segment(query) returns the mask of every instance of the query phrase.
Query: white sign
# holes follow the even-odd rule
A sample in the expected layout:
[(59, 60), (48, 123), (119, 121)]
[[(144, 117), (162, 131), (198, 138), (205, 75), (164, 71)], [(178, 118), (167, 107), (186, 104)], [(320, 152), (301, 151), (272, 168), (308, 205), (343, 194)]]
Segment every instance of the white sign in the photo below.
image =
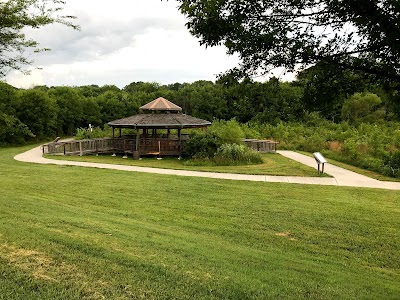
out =
[(322, 163), (327, 163), (327, 160), (323, 157), (321, 153), (317, 152), (313, 153), (313, 155), (319, 165), (320, 163), (324, 164)]

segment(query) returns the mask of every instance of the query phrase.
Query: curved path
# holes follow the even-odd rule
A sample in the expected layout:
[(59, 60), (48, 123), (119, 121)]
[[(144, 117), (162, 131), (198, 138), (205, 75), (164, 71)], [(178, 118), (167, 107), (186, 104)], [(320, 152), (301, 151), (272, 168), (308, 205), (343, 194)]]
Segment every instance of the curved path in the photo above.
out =
[[(239, 180), (270, 182), (295, 183), (302, 184), (334, 185), (341, 186), (364, 187), (385, 189), (400, 190), (400, 182), (385, 182), (376, 180), (329, 164), (325, 166), (325, 171), (335, 178), (305, 177), (285, 176), (248, 175), (242, 174), (221, 173), (166, 169), (107, 164), (57, 160), (44, 158), (42, 155), (41, 147), (37, 147), (17, 155), (13, 158), (19, 161), (43, 164), (78, 166), (139, 172), (163, 174), (183, 176), (189, 176), (213, 178)], [(291, 151), (278, 151), (279, 154), (309, 166), (315, 168), (316, 164), (313, 158)]]

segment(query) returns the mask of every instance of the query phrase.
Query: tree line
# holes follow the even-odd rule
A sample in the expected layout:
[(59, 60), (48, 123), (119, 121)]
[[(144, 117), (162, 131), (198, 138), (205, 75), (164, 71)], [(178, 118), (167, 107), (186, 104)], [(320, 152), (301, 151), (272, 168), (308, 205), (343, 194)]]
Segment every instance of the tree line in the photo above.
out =
[(42, 140), (59, 136), (74, 135), (78, 127), (101, 126), (110, 121), (139, 113), (139, 107), (158, 97), (164, 97), (182, 107), (184, 113), (210, 121), (235, 119), (242, 124), (250, 122), (276, 124), (280, 122), (302, 121), (309, 113), (317, 113), (323, 118), (336, 122), (346, 121), (353, 125), (359, 122), (382, 122), (386, 120), (400, 120), (399, 90), (392, 86), (375, 85), (353, 72), (336, 70), (331, 73), (320, 66), (316, 66), (300, 73), (296, 81), (290, 82), (283, 82), (274, 77), (264, 82), (258, 82), (248, 79), (237, 81), (231, 77), (224, 77), (216, 82), (206, 81), (197, 81), (193, 83), (179, 83), (164, 85), (148, 82), (133, 82), (121, 89), (113, 85), (99, 86), (95, 85), (72, 87), (52, 87), (40, 86), (29, 89), (17, 89), (4, 82), (0, 82), (0, 144), (18, 144), (33, 140)]

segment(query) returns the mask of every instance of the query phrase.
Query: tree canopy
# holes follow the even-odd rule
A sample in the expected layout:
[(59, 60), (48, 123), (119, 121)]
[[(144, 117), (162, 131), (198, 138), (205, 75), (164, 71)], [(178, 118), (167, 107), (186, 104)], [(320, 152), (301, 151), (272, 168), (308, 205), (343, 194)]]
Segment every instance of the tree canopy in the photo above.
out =
[(275, 67), (285, 67), (289, 72), (298, 68), (311, 66), (318, 62), (326, 62), (340, 68), (361, 71), (385, 80), (393, 81), (400, 79), (400, 6), (398, 0), (321, 0), (317, 1), (301, 0), (178, 0), (180, 10), (188, 19), (187, 26), (192, 34), (200, 39), (200, 43), (209, 46), (224, 44), (227, 48), (229, 54), (238, 53), (241, 59), (241, 66), (230, 71), (235, 75), (241, 77), (268, 72)]
[(76, 17), (67, 15), (58, 15), (63, 8), (65, 1), (57, 0), (2, 0), (0, 3), (0, 78), (5, 76), (12, 69), (24, 71), (24, 67), (33, 63), (26, 52), (29, 47), (36, 52), (50, 50), (47, 48), (40, 48), (38, 42), (26, 36), (22, 29), (29, 28), (40, 28), (46, 25), (55, 23), (59, 23), (78, 30), (79, 26), (75, 25), (70, 21)]

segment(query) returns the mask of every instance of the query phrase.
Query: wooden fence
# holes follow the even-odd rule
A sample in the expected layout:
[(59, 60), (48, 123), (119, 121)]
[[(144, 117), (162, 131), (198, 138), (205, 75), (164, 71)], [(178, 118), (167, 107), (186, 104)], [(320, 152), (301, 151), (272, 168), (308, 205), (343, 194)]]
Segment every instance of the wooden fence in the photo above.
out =
[[(169, 155), (173, 156), (183, 154), (185, 150), (185, 145), (188, 140), (188, 137), (181, 137), (181, 139), (173, 138), (155, 137), (140, 137), (138, 143), (135, 136), (125, 136), (127, 137), (111, 138), (105, 138), (81, 140), (76, 140), (61, 142), (57, 141), (42, 145), (43, 153), (65, 155), (78, 155), (108, 153), (131, 154), (137, 151), (139, 155)], [(277, 142), (269, 140), (264, 140), (246, 139), (244, 141), (247, 147), (262, 152), (275, 152), (276, 148)]]
[(42, 145), (42, 149), (44, 154), (48, 153), (49, 154), (72, 155), (81, 155), (93, 153), (108, 153), (113, 152), (113, 138), (102, 138), (100, 139), (81, 140), (77, 140), (62, 142), (53, 142), (46, 144)]
[(249, 139), (245, 139), (244, 142), (247, 147), (252, 149), (256, 151), (263, 152), (276, 152), (276, 150), (278, 142), (276, 142), (272, 140), (265, 140)]
[(105, 138), (85, 140), (77, 140), (62, 142), (53, 142), (42, 145), (42, 150), (44, 154), (73, 155), (78, 155), (104, 153), (110, 153), (131, 154), (135, 151), (138, 150), (141, 155), (152, 155), (156, 154), (161, 155), (179, 155), (183, 153), (185, 144), (187, 140), (185, 139), (177, 140), (179, 139), (157, 138), (146, 138), (140, 137), (137, 150), (136, 147), (136, 138)]

